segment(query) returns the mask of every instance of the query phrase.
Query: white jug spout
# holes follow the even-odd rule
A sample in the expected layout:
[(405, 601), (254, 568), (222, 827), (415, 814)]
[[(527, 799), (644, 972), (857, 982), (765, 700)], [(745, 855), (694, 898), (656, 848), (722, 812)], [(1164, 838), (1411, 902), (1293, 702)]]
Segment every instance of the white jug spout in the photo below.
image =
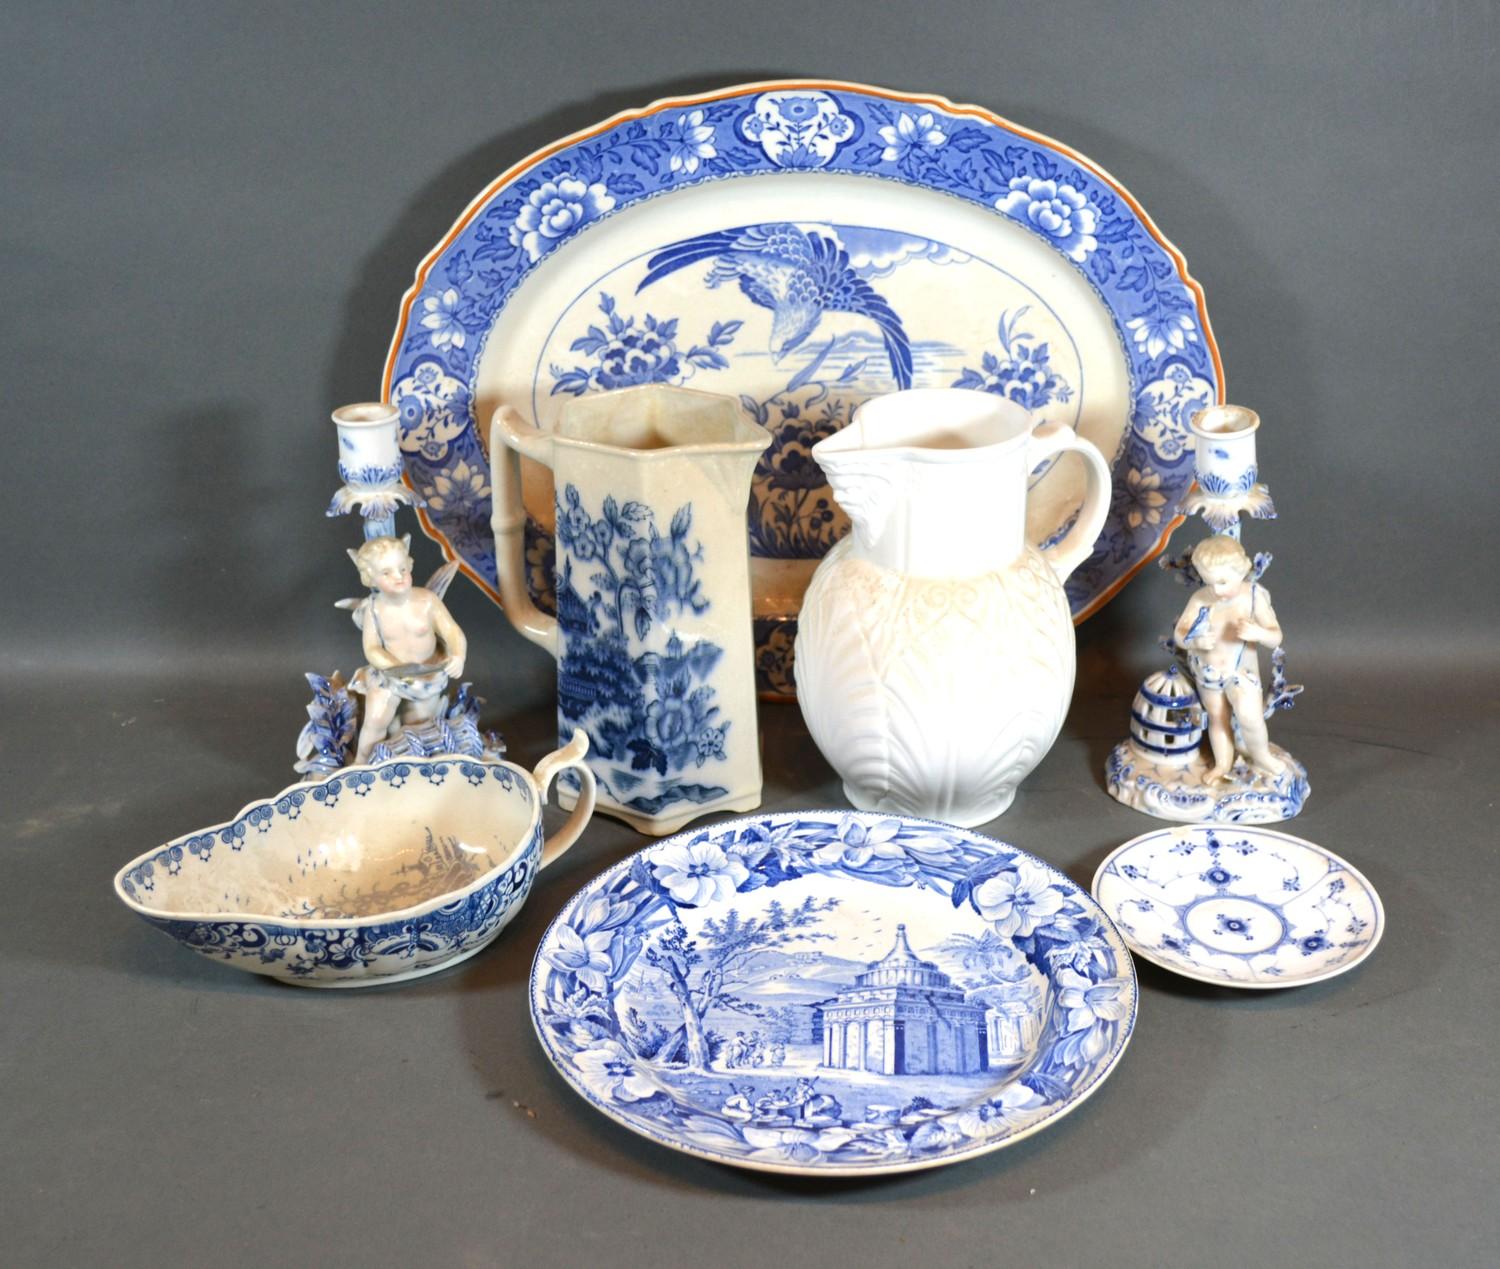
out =
[(1021, 406), (988, 393), (961, 389), (909, 389), (865, 401), (845, 430), (819, 443), (811, 452), (827, 475), (835, 496), (856, 526), (852, 551), (870, 562), (904, 574), (928, 577), (975, 576), (1007, 565), (1024, 547), (1025, 475), (1024, 458), (1032, 424), (1029, 415)]
[(843, 441), (860, 425), (851, 426), (814, 446), (812, 454), (826, 476), (838, 504), (848, 515), (858, 542), (866, 550), (871, 550), (884, 533), (892, 513), (899, 501), (897, 484), (901, 463), (901, 456), (893, 452), (860, 448), (856, 438), (849, 438), (852, 442), (839, 447), (834, 443)]

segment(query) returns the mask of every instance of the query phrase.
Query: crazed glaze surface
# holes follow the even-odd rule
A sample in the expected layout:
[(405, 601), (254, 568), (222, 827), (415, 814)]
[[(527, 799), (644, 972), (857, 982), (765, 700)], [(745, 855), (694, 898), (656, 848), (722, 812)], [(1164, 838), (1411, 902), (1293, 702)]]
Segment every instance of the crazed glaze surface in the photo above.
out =
[(499, 933), (525, 901), (538, 870), (573, 843), (593, 808), (591, 783), (582, 810), (544, 843), (539, 810), (556, 771), (581, 765), (582, 741), (575, 743), (541, 761), (534, 775), (508, 762), (459, 758), (387, 761), (300, 784), (245, 808), (231, 821), (177, 838), (125, 865), (115, 879), (116, 894), (145, 920), (193, 951), (244, 970), (307, 986), (350, 987), (407, 979), (435, 971), (477, 952)]

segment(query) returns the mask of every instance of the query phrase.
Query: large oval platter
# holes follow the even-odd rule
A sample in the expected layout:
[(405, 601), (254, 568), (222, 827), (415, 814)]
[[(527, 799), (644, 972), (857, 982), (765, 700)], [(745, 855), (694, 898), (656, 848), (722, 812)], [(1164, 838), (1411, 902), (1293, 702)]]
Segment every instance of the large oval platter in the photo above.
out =
[[(1200, 290), (1177, 252), (1119, 183), (1080, 154), (978, 107), (845, 82), (799, 81), (736, 86), (626, 112), (525, 158), (484, 189), (420, 266), (404, 301), (385, 369), (383, 392), (401, 411), (407, 480), (425, 498), (422, 526), (497, 603), (485, 437), (495, 407), (508, 402), (546, 429), (570, 396), (655, 381), (729, 394), (775, 436), (755, 478), (749, 522), (761, 688), (789, 694), (791, 644), (802, 593), (819, 559), (847, 526), (808, 450), (870, 396), (906, 386), (971, 386), (1016, 399), (1040, 421), (1066, 421), (1113, 458), (1114, 504), (1095, 553), (1067, 582), (1075, 618), (1089, 616), (1166, 543), (1193, 477), (1186, 423), (1192, 412), (1222, 399), (1222, 373)], [(1072, 459), (1034, 473), (1027, 534), (1038, 545), (1066, 530), (1081, 500), (1082, 473)], [(553, 498), (548, 472), (527, 465), (529, 586), (544, 607), (551, 601)]]
[(529, 985), (533, 1021), (548, 1057), (575, 1091), (604, 1114), (644, 1137), (695, 1156), (751, 1169), (798, 1174), (861, 1175), (929, 1168), (984, 1154), (1032, 1135), (1078, 1107), (1110, 1074), (1127, 1045), (1137, 1010), (1134, 966), (1120, 936), (1090, 897), (1062, 874), (1027, 854), (965, 830), (911, 818), (831, 811), (759, 815), (688, 832), (643, 850), (604, 873), (568, 902), (540, 942)]

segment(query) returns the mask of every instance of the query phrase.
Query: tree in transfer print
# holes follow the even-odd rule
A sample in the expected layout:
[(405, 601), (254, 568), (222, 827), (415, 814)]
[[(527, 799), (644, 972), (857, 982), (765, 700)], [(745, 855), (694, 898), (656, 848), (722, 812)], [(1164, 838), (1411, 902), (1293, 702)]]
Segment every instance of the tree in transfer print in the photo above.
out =
[(959, 962), (964, 974), (961, 982), (968, 987), (976, 987), (995, 983), (1023, 981), (1029, 971), (1025, 958), (1014, 945), (991, 930), (986, 930), (978, 936), (955, 932), (935, 949)]
[(683, 1021), (650, 1056), (661, 1061), (681, 1063), (694, 1070), (705, 1070), (711, 1061), (710, 1043), (704, 1020), (712, 1010), (722, 1009), (757, 1018), (769, 1016), (765, 1007), (741, 994), (765, 972), (767, 955), (797, 944), (833, 939), (833, 934), (817, 931), (821, 916), (838, 906), (836, 897), (819, 901), (810, 896), (790, 908), (773, 899), (763, 916), (743, 918), (736, 909), (705, 921), (695, 937), (676, 920), (643, 953), (644, 964), (664, 975), (673, 998), (681, 1009)]

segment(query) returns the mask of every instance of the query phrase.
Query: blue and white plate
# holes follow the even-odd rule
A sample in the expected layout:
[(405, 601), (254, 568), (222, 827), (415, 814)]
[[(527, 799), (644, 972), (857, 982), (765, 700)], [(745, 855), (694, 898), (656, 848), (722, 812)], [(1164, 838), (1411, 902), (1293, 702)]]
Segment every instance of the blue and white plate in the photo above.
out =
[[(1043, 420), (1067, 422), (1114, 460), (1115, 505), (1094, 554), (1067, 583), (1075, 616), (1091, 614), (1164, 544), (1193, 479), (1188, 417), (1222, 398), (1221, 372), (1200, 289), (1177, 252), (1119, 183), (1080, 154), (978, 107), (856, 84), (799, 81), (736, 86), (626, 112), (526, 157), (484, 189), (416, 271), (385, 366), (384, 395), (401, 410), (406, 476), (426, 500), (422, 525), (497, 603), (484, 432), (497, 405), (508, 402), (545, 429), (571, 395), (645, 383), (675, 383), (732, 395), (775, 436), (759, 467), (749, 518), (762, 689), (790, 694), (791, 637), (803, 590), (818, 560), (847, 527), (809, 450), (870, 396), (906, 386), (969, 386), (1012, 398)], [(1065, 530), (1081, 501), (1082, 471), (1066, 461), (1037, 472), (1028, 505), (1028, 537), (1041, 544)], [(541, 603), (550, 601), (554, 504), (548, 472), (532, 466), (524, 478), (532, 588)]]
[(1124, 843), (1101, 864), (1091, 884), (1094, 895), (1136, 954), (1175, 973), (1202, 981), (1242, 988), (1280, 988), (1319, 981), (1352, 969), (1373, 951), (1384, 931), (1384, 913), (1377, 892), (1356, 869), (1328, 850), (1297, 837), (1258, 827), (1202, 825), (1161, 829)]
[(1047, 1126), (1091, 1095), (1119, 1062), (1133, 1028), (1138, 997), (1133, 965), (1120, 936), (1094, 902), (1066, 876), (1023, 852), (965, 830), (912, 818), (829, 811), (755, 816), (684, 833), (636, 853), (591, 882), (561, 912), (540, 943), (529, 984), (533, 1021), (551, 1062), (587, 1102), (641, 1136), (706, 1159), (769, 1172), (846, 1175), (905, 1171), (947, 1164), (1004, 1147)]

